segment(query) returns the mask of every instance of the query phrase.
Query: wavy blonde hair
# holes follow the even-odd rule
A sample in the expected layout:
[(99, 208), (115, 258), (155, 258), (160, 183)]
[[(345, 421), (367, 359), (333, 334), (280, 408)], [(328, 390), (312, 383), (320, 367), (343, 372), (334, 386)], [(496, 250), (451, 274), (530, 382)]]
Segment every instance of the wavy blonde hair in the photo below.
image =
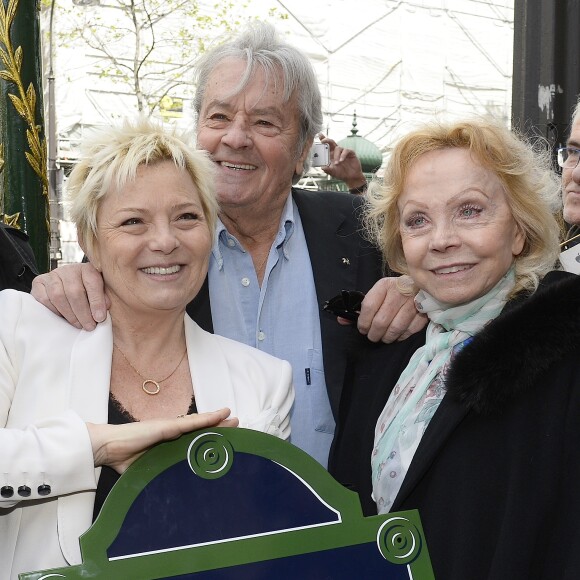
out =
[(214, 166), (206, 152), (194, 149), (192, 137), (173, 128), (168, 129), (147, 118), (142, 117), (132, 121), (127, 119), (121, 126), (114, 126), (96, 131), (82, 146), (82, 157), (73, 169), (66, 184), (66, 191), (70, 218), (75, 223), (79, 239), (83, 241), (86, 254), (92, 251), (97, 233), (97, 213), (101, 201), (112, 192), (119, 192), (127, 183), (135, 180), (138, 167), (142, 165), (152, 165), (169, 160), (190, 175), (196, 188), (213, 242), (218, 206), (214, 191)]
[(397, 204), (409, 172), (416, 160), (428, 152), (450, 148), (462, 148), (468, 150), (477, 162), (494, 173), (502, 183), (513, 218), (524, 235), (524, 248), (515, 259), (516, 284), (512, 296), (523, 290), (534, 291), (542, 277), (555, 266), (559, 253), (559, 239), (560, 229), (556, 216), (561, 208), (558, 177), (553, 171), (548, 149), (539, 143), (533, 144), (504, 127), (484, 118), (450, 123), (435, 123), (426, 125), (407, 134), (395, 145), (385, 171), (383, 182), (375, 181), (370, 185), (364, 221), (369, 237), (380, 248), (389, 267), (397, 272), (408, 273), (400, 232), (400, 216)]

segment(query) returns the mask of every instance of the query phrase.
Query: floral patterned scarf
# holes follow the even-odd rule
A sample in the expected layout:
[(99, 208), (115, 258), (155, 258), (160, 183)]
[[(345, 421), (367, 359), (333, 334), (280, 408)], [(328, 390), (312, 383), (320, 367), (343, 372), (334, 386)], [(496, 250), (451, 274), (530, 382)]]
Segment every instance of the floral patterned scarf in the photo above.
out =
[(418, 310), (426, 314), (430, 320), (426, 336), (426, 344), (415, 352), (392, 392), (376, 424), (374, 447), (371, 458), (373, 489), (373, 496), (380, 514), (390, 510), (424, 432), (445, 394), (445, 374), (454, 354), (460, 350), (478, 331), (501, 312), (516, 282), (513, 267), (487, 294), (469, 303), (447, 308), (424, 291), (418, 293), (415, 300)]

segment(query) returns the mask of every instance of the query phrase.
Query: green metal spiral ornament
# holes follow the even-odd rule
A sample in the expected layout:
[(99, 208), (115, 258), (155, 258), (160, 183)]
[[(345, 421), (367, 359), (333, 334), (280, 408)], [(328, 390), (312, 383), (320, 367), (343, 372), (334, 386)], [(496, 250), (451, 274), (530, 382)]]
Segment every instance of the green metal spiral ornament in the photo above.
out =
[(234, 450), (228, 440), (218, 433), (208, 432), (210, 433), (204, 433), (194, 439), (191, 443), (188, 450), (188, 462), (190, 467), (195, 474), (205, 479), (216, 479), (221, 477), (228, 473), (233, 463), (234, 455)]
[(385, 559), (395, 564), (408, 564), (414, 561), (420, 554), (422, 547), (422, 538), (421, 534), (415, 525), (405, 518), (396, 516), (391, 518), (382, 524), (377, 533), (377, 543), (379, 550)]

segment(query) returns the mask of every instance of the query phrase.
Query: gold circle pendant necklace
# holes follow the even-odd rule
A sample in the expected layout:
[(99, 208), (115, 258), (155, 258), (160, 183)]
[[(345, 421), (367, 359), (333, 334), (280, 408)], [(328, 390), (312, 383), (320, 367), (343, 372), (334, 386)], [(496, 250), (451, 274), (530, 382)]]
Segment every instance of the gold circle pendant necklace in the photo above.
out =
[[(114, 347), (118, 350), (128, 364), (138, 375), (142, 380), (143, 378), (142, 388), (145, 393), (149, 395), (156, 395), (161, 391), (160, 383), (161, 383), (167, 380), (177, 371), (184, 359), (188, 349), (186, 348), (177, 365), (169, 375), (162, 379), (156, 380), (145, 377), (130, 361), (121, 349), (114, 342)], [(148, 384), (152, 386), (152, 388), (148, 388)]]

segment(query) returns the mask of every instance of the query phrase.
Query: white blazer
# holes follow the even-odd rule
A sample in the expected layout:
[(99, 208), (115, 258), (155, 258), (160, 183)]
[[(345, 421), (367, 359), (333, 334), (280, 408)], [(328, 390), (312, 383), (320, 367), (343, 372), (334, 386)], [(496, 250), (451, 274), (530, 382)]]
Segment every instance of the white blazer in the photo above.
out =
[[(21, 572), (76, 564), (81, 562), (78, 538), (91, 524), (94, 496), (100, 470), (95, 468), (86, 422), (107, 423), (113, 341), (110, 317), (91, 332), (76, 329), (38, 303), (29, 295), (11, 290), (0, 291), (0, 580), (13, 579)], [(186, 315), (185, 330), (189, 364), (199, 413), (228, 406), (240, 420), (240, 425), (287, 438), (290, 433), (289, 413), (294, 397), (289, 363), (232, 340), (205, 332)]]

